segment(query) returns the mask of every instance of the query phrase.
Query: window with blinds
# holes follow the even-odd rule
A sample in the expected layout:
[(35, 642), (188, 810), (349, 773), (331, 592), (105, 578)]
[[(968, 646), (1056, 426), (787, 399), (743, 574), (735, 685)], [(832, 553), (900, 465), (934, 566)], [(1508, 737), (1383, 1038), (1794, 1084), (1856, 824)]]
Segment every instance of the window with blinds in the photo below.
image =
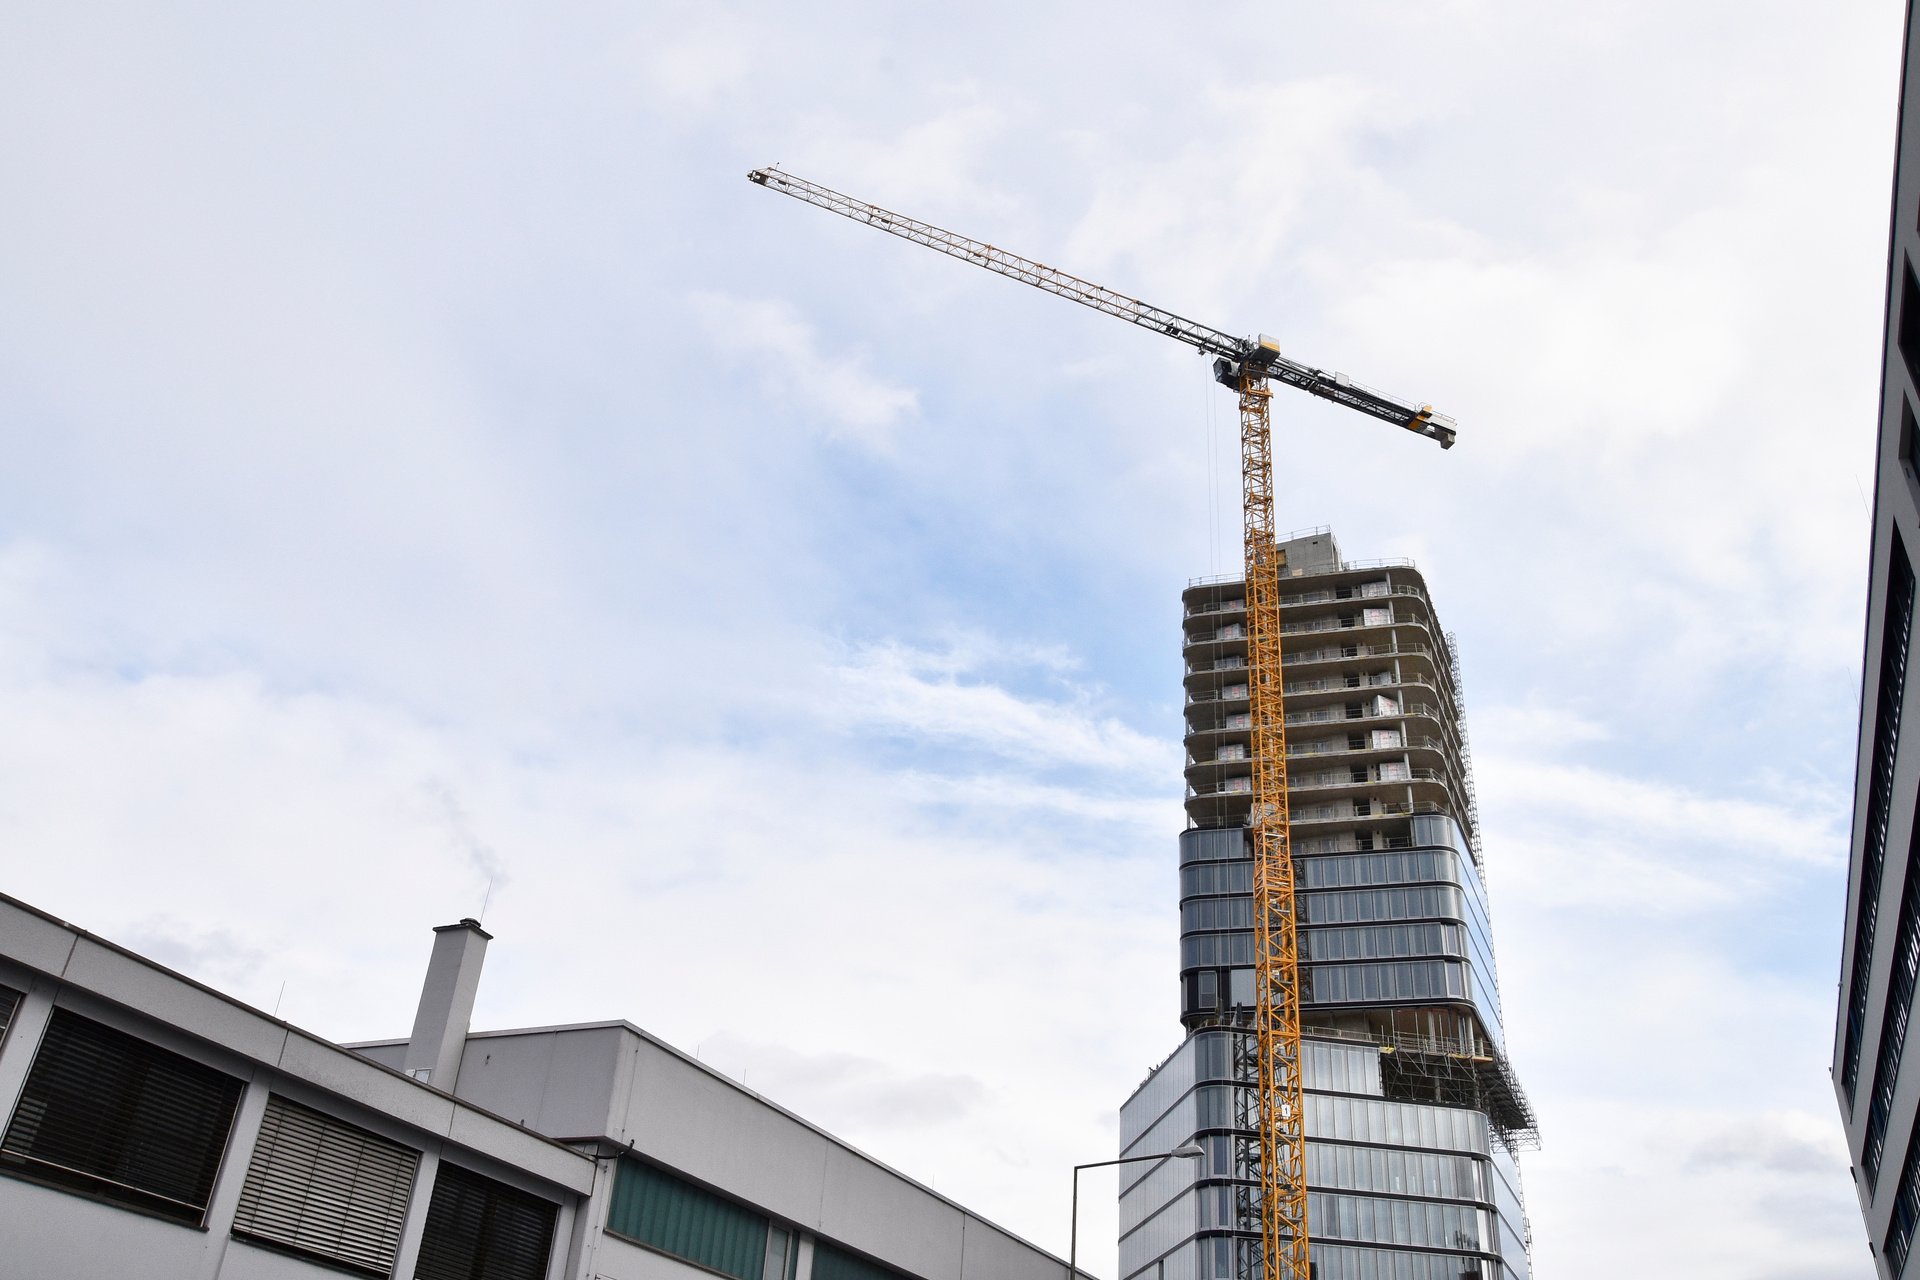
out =
[(463, 1168), (442, 1162), (437, 1169), (414, 1280), (544, 1280), (556, 1222), (557, 1205)]
[(275, 1095), (268, 1102), (232, 1228), (236, 1236), (265, 1242), (381, 1277), (392, 1274), (419, 1156), (414, 1150)]
[(909, 1280), (905, 1274), (817, 1239), (815, 1243), (812, 1272), (813, 1280)]
[(780, 1271), (769, 1271), (769, 1219), (639, 1160), (624, 1156), (620, 1162), (606, 1230), (738, 1280), (780, 1280)]
[(22, 997), (21, 993), (0, 985), (0, 1043), (3, 1043), (8, 1029)]
[(91, 1194), (195, 1225), (202, 1222), (243, 1086), (238, 1079), (64, 1009), (54, 1010), (0, 1147), (0, 1170)]

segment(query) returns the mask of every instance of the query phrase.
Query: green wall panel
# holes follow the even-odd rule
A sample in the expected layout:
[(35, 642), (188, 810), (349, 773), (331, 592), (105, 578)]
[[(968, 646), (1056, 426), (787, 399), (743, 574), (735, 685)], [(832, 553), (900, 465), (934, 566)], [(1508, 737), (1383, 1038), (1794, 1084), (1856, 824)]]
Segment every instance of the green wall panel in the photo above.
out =
[(766, 1218), (632, 1158), (621, 1159), (608, 1221), (608, 1231), (741, 1280), (762, 1280), (769, 1224)]
[(823, 1241), (815, 1240), (812, 1270), (813, 1280), (910, 1280), (904, 1274), (837, 1248)]

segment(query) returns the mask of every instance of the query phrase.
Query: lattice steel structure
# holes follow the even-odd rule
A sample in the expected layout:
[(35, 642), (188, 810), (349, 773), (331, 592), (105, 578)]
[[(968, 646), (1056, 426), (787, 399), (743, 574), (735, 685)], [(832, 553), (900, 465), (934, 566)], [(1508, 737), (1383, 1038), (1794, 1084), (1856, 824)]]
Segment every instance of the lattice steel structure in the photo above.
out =
[(1258, 1127), (1260, 1147), (1261, 1275), (1305, 1278), (1309, 1275), (1303, 1084), (1301, 1072), (1300, 984), (1288, 800), (1280, 595), (1281, 555), (1275, 523), (1269, 409), (1271, 394), (1263, 378), (1243, 364), (1238, 380), (1241, 433), (1253, 800), (1247, 829), (1252, 846)]
[(750, 182), (1164, 335), (1215, 357), (1214, 377), (1239, 394), (1254, 772), (1251, 836), (1255, 845), (1256, 987), (1254, 1030), (1257, 1043), (1261, 1240), (1259, 1273), (1274, 1280), (1305, 1280), (1310, 1275), (1301, 1068), (1300, 990), (1292, 858), (1289, 842), (1279, 586), (1280, 556), (1275, 527), (1269, 383), (1277, 381), (1428, 437), (1449, 449), (1455, 440), (1454, 421), (1426, 405), (1403, 401), (1331, 372), (1288, 359), (1270, 337), (1237, 337), (1066, 272), (770, 168), (749, 172)]

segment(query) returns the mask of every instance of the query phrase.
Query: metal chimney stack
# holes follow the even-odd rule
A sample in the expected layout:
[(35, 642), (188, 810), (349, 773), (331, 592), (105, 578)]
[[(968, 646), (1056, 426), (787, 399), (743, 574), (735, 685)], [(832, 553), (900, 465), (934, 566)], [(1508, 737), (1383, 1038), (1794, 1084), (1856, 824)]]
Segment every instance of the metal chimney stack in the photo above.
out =
[(436, 936), (414, 1024), (403, 1062), (403, 1071), (412, 1078), (452, 1093), (456, 1082), (487, 946), (491, 937), (475, 919), (466, 918), (455, 924), (435, 928)]

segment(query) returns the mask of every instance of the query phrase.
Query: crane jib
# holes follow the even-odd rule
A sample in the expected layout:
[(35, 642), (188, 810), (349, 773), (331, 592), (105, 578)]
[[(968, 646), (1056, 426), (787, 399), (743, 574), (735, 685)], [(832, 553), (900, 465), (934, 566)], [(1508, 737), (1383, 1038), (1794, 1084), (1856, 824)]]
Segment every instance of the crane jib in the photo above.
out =
[(1163, 334), (1233, 364), (1229, 376), (1221, 376), (1217, 359), (1216, 374), (1225, 385), (1235, 386), (1243, 363), (1264, 377), (1415, 432), (1451, 448), (1456, 436), (1454, 419), (1434, 412), (1431, 406), (1399, 400), (1353, 382), (1340, 374), (1320, 370), (1283, 357), (1273, 340), (1238, 337), (1055, 268), (882, 207), (864, 203), (816, 183), (770, 168), (750, 171), (750, 181), (1101, 312)]

